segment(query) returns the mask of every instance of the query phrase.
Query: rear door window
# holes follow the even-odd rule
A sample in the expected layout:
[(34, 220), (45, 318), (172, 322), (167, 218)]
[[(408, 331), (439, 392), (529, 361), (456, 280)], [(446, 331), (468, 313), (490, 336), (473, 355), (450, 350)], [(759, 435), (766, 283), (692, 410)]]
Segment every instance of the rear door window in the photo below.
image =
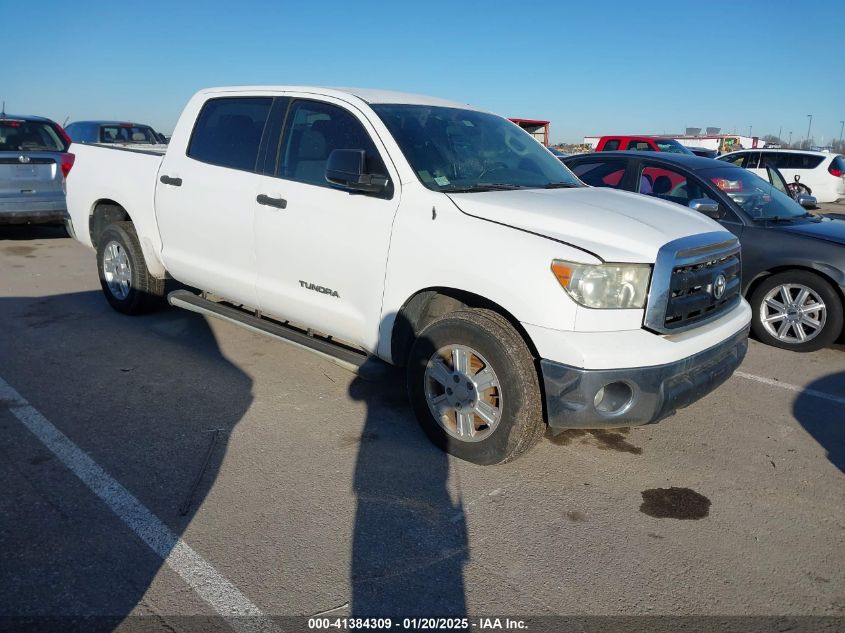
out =
[(33, 121), (22, 119), (1, 119), (0, 124), (0, 151), (44, 151), (61, 152), (66, 151), (67, 145), (57, 129), (48, 122), (40, 121)]
[(227, 97), (209, 100), (205, 103), (197, 120), (186, 154), (196, 160), (214, 165), (249, 171), (255, 170), (260, 142), (273, 99), (269, 97)]
[(782, 155), (776, 152), (765, 152), (761, 152), (760, 167), (769, 166), (777, 168), (781, 167), (781, 159)]
[(626, 161), (617, 159), (612, 159), (608, 160), (601, 160), (580, 162), (570, 168), (581, 181), (591, 186), (600, 187), (621, 188), (626, 168)]
[(760, 152), (749, 152), (747, 155), (747, 159), (744, 167), (747, 169), (756, 169), (760, 162)]

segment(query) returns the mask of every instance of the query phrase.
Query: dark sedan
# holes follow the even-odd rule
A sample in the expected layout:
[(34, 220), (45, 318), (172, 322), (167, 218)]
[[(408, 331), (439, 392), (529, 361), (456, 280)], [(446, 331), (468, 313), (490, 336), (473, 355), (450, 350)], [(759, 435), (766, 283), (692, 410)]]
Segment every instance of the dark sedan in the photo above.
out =
[(563, 162), (586, 184), (632, 191), (682, 205), (712, 217), (740, 239), (742, 246), (742, 272), (743, 292), (753, 308), (752, 330), (760, 340), (771, 345), (796, 351), (813, 351), (832, 343), (842, 334), (845, 297), (845, 221), (813, 216), (782, 191), (745, 169), (710, 159), (678, 154), (644, 154), (625, 152), (603, 152), (565, 158)]

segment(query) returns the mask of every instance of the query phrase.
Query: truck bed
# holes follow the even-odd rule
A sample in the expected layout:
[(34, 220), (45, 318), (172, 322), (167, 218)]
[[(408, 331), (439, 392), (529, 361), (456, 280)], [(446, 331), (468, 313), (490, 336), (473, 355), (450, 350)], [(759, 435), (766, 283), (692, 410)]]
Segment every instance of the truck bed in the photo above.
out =
[(83, 144), (73, 143), (68, 151), (76, 156), (74, 167), (67, 181), (67, 206), (78, 241), (93, 248), (89, 232), (89, 218), (99, 204), (115, 204), (125, 209), (136, 227), (149, 270), (155, 275), (164, 275), (164, 268), (159, 256), (161, 245), (155, 215), (155, 193), (159, 169), (167, 146), (147, 145)]

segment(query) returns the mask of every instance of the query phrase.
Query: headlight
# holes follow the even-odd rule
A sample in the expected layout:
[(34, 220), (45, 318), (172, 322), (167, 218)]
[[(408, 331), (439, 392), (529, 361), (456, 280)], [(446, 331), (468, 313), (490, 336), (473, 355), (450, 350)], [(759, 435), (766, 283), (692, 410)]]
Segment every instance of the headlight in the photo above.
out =
[(585, 307), (600, 309), (626, 309), (643, 308), (646, 302), (651, 268), (650, 264), (608, 264), (594, 265), (574, 263), (561, 260), (553, 260), (551, 270), (561, 285), (576, 302)]

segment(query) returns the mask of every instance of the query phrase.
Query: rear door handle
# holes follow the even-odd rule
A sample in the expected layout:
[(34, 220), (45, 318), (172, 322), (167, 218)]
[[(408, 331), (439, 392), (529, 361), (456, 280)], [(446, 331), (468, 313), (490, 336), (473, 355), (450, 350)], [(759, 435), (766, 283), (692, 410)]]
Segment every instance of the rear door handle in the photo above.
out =
[(277, 208), (281, 209), (285, 209), (287, 205), (287, 200), (280, 198), (274, 198), (269, 196), (265, 194), (259, 194), (255, 200), (260, 204)]
[(177, 187), (182, 185), (182, 179), (180, 178), (171, 177), (163, 174), (160, 178), (160, 182), (164, 184), (173, 186), (177, 186)]

